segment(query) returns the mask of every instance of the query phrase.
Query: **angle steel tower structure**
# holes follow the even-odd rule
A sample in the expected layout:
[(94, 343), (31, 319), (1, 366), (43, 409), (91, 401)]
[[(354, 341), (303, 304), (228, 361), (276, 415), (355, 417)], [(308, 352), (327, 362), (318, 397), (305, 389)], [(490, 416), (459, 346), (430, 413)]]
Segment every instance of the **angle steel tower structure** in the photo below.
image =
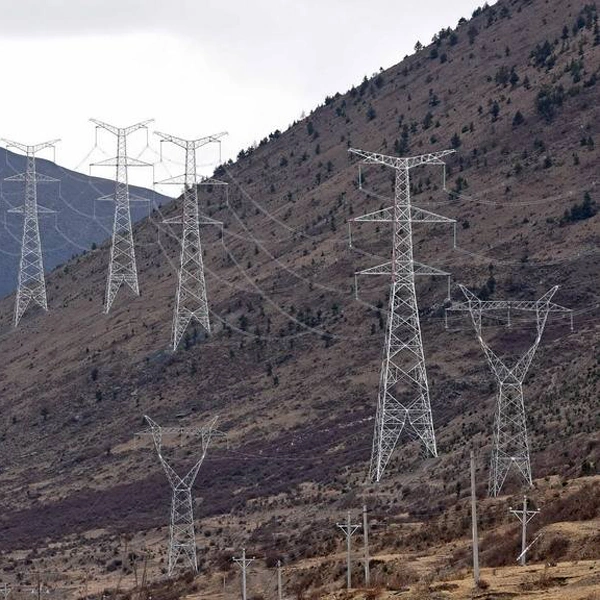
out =
[(196, 171), (196, 149), (213, 142), (218, 142), (225, 132), (193, 140), (187, 140), (160, 132), (154, 132), (161, 138), (161, 142), (170, 142), (185, 149), (185, 174), (158, 182), (158, 184), (175, 184), (184, 186), (182, 216), (166, 220), (166, 223), (183, 225), (181, 244), (180, 267), (178, 273), (178, 284), (172, 331), (172, 351), (176, 350), (190, 322), (195, 318), (210, 334), (210, 323), (199, 224), (223, 225), (222, 223), (200, 214), (198, 204), (198, 185), (227, 185), (222, 182), (209, 178), (200, 178)]
[(132, 133), (147, 126), (152, 120), (148, 120), (123, 128), (119, 128), (97, 120), (90, 119), (96, 126), (108, 131), (117, 137), (117, 154), (115, 158), (110, 158), (93, 164), (93, 166), (116, 167), (116, 184), (114, 196), (115, 208), (111, 249), (105, 301), (105, 313), (108, 313), (122, 284), (126, 283), (135, 294), (139, 296), (139, 288), (131, 219), (129, 186), (128, 181), (128, 167), (146, 167), (151, 165), (143, 161), (127, 156), (127, 137)]
[[(556, 286), (536, 301), (504, 301), (498, 300), (482, 301), (463, 286), (459, 285), (465, 297), (465, 302), (452, 304), (448, 311), (469, 311), (479, 343), (498, 382), (499, 390), (496, 408), (489, 486), (489, 494), (495, 497), (499, 495), (511, 467), (515, 466), (528, 487), (533, 484), (531, 469), (523, 391), (523, 383), (541, 340), (549, 313), (556, 312), (572, 314), (571, 310), (551, 302), (559, 286)], [(535, 313), (536, 321), (536, 336), (533, 343), (515, 364), (511, 368), (492, 350), (482, 337), (482, 315), (500, 310), (507, 311), (509, 326), (511, 311), (526, 311)]]
[(55, 212), (37, 204), (37, 183), (57, 182), (58, 180), (36, 172), (36, 153), (44, 149), (52, 147), (60, 140), (54, 140), (36, 145), (26, 145), (4, 139), (7, 148), (16, 148), (26, 154), (26, 172), (8, 177), (4, 180), (9, 181), (25, 182), (25, 194), (23, 206), (11, 209), (7, 212), (23, 214), (24, 220), (22, 243), (14, 318), (14, 326), (18, 326), (21, 318), (29, 306), (33, 302), (39, 305), (44, 311), (48, 311), (46, 289), (39, 226), (39, 213), (50, 213)]
[(366, 275), (391, 275), (390, 302), (381, 374), (369, 476), (372, 481), (379, 482), (406, 425), (420, 438), (427, 452), (433, 456), (437, 456), (437, 450), (431, 410), (422, 339), (415, 286), (415, 275), (449, 275), (445, 272), (414, 261), (412, 223), (456, 223), (453, 220), (411, 205), (410, 186), (410, 169), (423, 165), (444, 165), (442, 158), (454, 152), (450, 150), (408, 158), (400, 158), (354, 149), (348, 151), (363, 158), (365, 164), (380, 164), (396, 169), (394, 206), (353, 219), (359, 221), (392, 222), (393, 228), (392, 261), (358, 273)]
[[(145, 416), (159, 459), (173, 490), (171, 510), (170, 539), (168, 557), (168, 574), (170, 578), (177, 567), (178, 559), (183, 558), (184, 562), (196, 572), (198, 568), (194, 525), (192, 491), (193, 486), (199, 470), (204, 460), (210, 441), (214, 434), (221, 434), (214, 429), (218, 417), (213, 418), (204, 428), (161, 427), (149, 417)], [(182, 477), (178, 475), (164, 457), (162, 450), (162, 441), (164, 436), (189, 434), (200, 437), (202, 448), (201, 456), (188, 472)]]

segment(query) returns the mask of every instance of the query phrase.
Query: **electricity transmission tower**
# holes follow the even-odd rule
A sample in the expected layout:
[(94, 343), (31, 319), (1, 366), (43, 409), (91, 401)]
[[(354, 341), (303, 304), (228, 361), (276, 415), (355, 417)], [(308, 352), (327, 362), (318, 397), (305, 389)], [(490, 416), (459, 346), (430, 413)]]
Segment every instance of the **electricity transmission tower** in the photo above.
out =
[(353, 534), (357, 531), (360, 526), (359, 524), (352, 524), (351, 521), (350, 512), (347, 512), (347, 518), (346, 523), (336, 523), (337, 527), (340, 528), (345, 535), (346, 539), (347, 553), (347, 590), (351, 589), (351, 538)]
[(105, 302), (105, 313), (108, 313), (122, 284), (128, 285), (135, 295), (139, 295), (139, 288), (135, 252), (133, 239), (128, 178), (128, 167), (147, 167), (152, 165), (138, 159), (127, 156), (127, 137), (132, 133), (147, 126), (153, 120), (148, 120), (123, 128), (116, 127), (95, 119), (90, 119), (96, 126), (108, 131), (117, 137), (117, 154), (115, 158), (110, 158), (93, 164), (92, 166), (116, 167), (116, 184), (114, 196), (115, 208), (111, 250)]
[(509, 511), (518, 518), (522, 525), (522, 551), (518, 558), (519, 562), (523, 567), (526, 563), (526, 554), (528, 549), (527, 544), (527, 524), (541, 511), (538, 509), (532, 510), (528, 510), (527, 505), (527, 496), (524, 496), (523, 501), (523, 505), (521, 510), (514, 509), (510, 506)]
[[(514, 465), (528, 486), (533, 485), (530, 460), (523, 392), (523, 382), (540, 343), (549, 312), (570, 313), (572, 326), (572, 311), (551, 301), (559, 286), (556, 286), (536, 301), (504, 301), (498, 300), (482, 301), (463, 286), (459, 285), (467, 302), (454, 303), (448, 311), (469, 311), (479, 343), (498, 382), (499, 391), (495, 417), (494, 434), (489, 485), (489, 494), (495, 497), (499, 495), (510, 469)], [(536, 336), (534, 342), (511, 368), (492, 350), (482, 337), (482, 315), (499, 311), (507, 311), (509, 327), (511, 312), (515, 310), (533, 312), (536, 317)]]
[(393, 223), (392, 260), (382, 265), (358, 272), (363, 275), (391, 275), (390, 301), (383, 360), (381, 370), (377, 409), (369, 476), (372, 481), (379, 482), (406, 425), (410, 426), (432, 456), (437, 456), (437, 450), (430, 403), (429, 392), (415, 286), (415, 276), (450, 275), (445, 272), (417, 262), (413, 259), (413, 236), (412, 227), (414, 223), (456, 223), (453, 220), (411, 205), (410, 184), (410, 169), (423, 165), (444, 165), (442, 158), (454, 152), (450, 150), (408, 158), (398, 158), (355, 149), (348, 150), (363, 158), (363, 163), (371, 165), (384, 165), (395, 169), (395, 197), (393, 206), (353, 219), (360, 222), (368, 221)]
[(197, 185), (227, 185), (222, 182), (209, 178), (199, 178), (196, 171), (196, 149), (213, 142), (218, 142), (227, 132), (223, 132), (195, 140), (185, 140), (165, 133), (155, 132), (163, 141), (170, 142), (185, 149), (185, 174), (156, 183), (184, 185), (182, 216), (166, 220), (166, 223), (183, 225), (180, 262), (176, 303), (174, 313), (172, 335), (172, 351), (176, 350), (190, 322), (195, 318), (210, 334), (210, 323), (199, 224), (223, 225), (220, 222), (199, 214)]
[(53, 147), (60, 140), (54, 140), (35, 145), (26, 145), (3, 139), (7, 148), (16, 148), (26, 154), (26, 172), (5, 178), (6, 181), (25, 182), (25, 194), (23, 206), (11, 209), (7, 212), (23, 214), (24, 220), (21, 253), (14, 318), (14, 326), (18, 326), (21, 318), (32, 301), (41, 307), (44, 311), (48, 310), (47, 299), (39, 225), (39, 215), (55, 212), (38, 205), (37, 198), (37, 183), (57, 182), (58, 180), (36, 172), (36, 154), (43, 149)]
[[(213, 418), (207, 426), (201, 428), (161, 427), (149, 417), (144, 417), (151, 431), (139, 435), (150, 434), (162, 466), (166, 474), (173, 491), (171, 510), (170, 539), (168, 557), (168, 576), (171, 577), (176, 569), (179, 558), (183, 558), (187, 565), (192, 568), (194, 572), (198, 571), (193, 512), (192, 488), (199, 470), (204, 460), (211, 438), (215, 435), (224, 435), (214, 429), (218, 417)], [(189, 434), (200, 437), (202, 448), (201, 456), (188, 472), (182, 477), (178, 475), (164, 457), (162, 450), (162, 440), (165, 435), (184, 435)]]

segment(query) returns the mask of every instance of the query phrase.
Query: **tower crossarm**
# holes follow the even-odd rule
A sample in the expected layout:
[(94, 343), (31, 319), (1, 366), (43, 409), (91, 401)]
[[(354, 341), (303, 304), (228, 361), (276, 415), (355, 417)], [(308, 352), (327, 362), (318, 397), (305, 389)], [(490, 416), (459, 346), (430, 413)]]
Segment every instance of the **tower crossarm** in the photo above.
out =
[[(478, 301), (476, 310), (483, 311), (505, 310), (508, 309), (535, 312), (541, 309), (547, 310), (549, 312), (554, 312), (571, 313), (573, 310), (551, 302), (541, 305), (539, 301), (512, 301), (498, 300), (482, 301)], [(473, 303), (469, 304), (469, 302), (455, 302), (447, 309), (450, 311), (468, 311), (473, 309)]]
[[(227, 186), (229, 183), (210, 177), (206, 177), (196, 174), (194, 183), (198, 186)], [(186, 185), (186, 175), (184, 174), (153, 182), (156, 185), (179, 185), (181, 186)]]
[[(223, 432), (216, 430), (215, 427), (218, 417), (214, 417), (206, 427), (162, 427), (149, 417), (145, 415), (145, 419), (150, 429), (136, 434), (136, 436), (140, 436), (151, 435), (161, 464), (172, 488), (176, 492), (191, 491), (199, 470), (205, 458), (210, 441), (213, 436), (226, 436)], [(200, 457), (188, 472), (183, 477), (179, 476), (163, 455), (162, 450), (162, 441), (164, 436), (181, 435), (185, 434), (197, 435), (201, 437), (202, 445), (202, 452)]]
[(114, 126), (102, 121), (93, 118), (89, 120), (98, 127), (106, 130), (112, 133), (117, 136), (124, 135), (126, 136), (135, 131), (139, 129), (146, 128), (148, 124), (154, 121), (154, 119), (150, 119), (136, 123), (127, 127), (121, 128)]
[[(412, 222), (427, 223), (456, 223), (456, 220), (426, 210), (415, 206), (410, 206), (410, 218)], [(389, 207), (351, 219), (354, 222), (394, 222), (394, 207)]]
[(17, 142), (3, 138), (1, 138), (0, 141), (4, 143), (7, 149), (15, 148), (19, 150), (28, 156), (32, 156), (44, 149), (52, 147), (58, 143), (61, 139), (56, 139), (45, 142), (35, 145), (28, 145)]
[(203, 450), (207, 447), (212, 437), (226, 437), (226, 434), (215, 427), (219, 417), (214, 417), (205, 427), (164, 427), (159, 425), (153, 420), (145, 414), (144, 418), (149, 425), (149, 429), (135, 434), (136, 437), (148, 436), (152, 436), (154, 442), (158, 451), (162, 446), (162, 438), (166, 436), (178, 436), (189, 435), (201, 437)]
[(348, 152), (360, 156), (366, 164), (380, 164), (398, 169), (401, 168), (408, 169), (427, 164), (433, 164), (444, 165), (442, 158), (455, 152), (455, 150), (449, 150), (412, 157), (404, 158), (390, 156), (377, 153), (369, 152), (354, 148), (350, 148)]
[[(414, 261), (413, 260), (414, 274), (416, 276), (449, 276), (449, 273), (428, 265)], [(393, 273), (393, 264), (391, 261), (383, 264), (360, 271), (355, 274), (359, 275), (388, 275)]]
[[(54, 183), (60, 181), (59, 179), (48, 176), (49, 175), (40, 174), (36, 172), (35, 179), (37, 184), (44, 183)], [(20, 173), (4, 178), (4, 181), (11, 182), (27, 182), (29, 175), (26, 173)]]
[(192, 149), (194, 150), (210, 143), (219, 142), (222, 137), (228, 135), (228, 132), (221, 132), (193, 140), (188, 140), (169, 134), (156, 131), (154, 134), (161, 138), (161, 142), (169, 142), (186, 149)]
[(411, 220), (416, 223), (456, 223), (456, 219), (449, 218), (415, 206), (411, 205)]
[(91, 165), (89, 166), (100, 167), (148, 167), (152, 166), (152, 164), (133, 157), (127, 156), (123, 156), (121, 157), (113, 157), (89, 164)]

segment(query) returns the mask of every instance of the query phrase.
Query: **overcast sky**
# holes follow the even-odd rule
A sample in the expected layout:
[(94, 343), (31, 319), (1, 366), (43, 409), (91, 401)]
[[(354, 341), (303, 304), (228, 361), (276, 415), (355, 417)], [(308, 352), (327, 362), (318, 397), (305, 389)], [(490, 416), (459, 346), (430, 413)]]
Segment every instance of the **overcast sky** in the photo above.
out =
[[(183, 137), (197, 137), (225, 130), (230, 133), (223, 144), (223, 158), (235, 157), (238, 151), (276, 129), (282, 129), (337, 91), (343, 92), (380, 68), (387, 68), (412, 52), (417, 39), (426, 44), (441, 27), (455, 26), (461, 16), (468, 18), (481, 2), (474, 0), (169, 0), (0, 0), (0, 48), (3, 88), (0, 98), (0, 136), (31, 144), (58, 137), (63, 139), (57, 150), (57, 162), (72, 168), (79, 164), (94, 145), (94, 128), (87, 120), (93, 117), (121, 126), (154, 117), (154, 128)], [(113, 153), (113, 140), (108, 136), (99, 138), (103, 150)], [(137, 133), (137, 143), (140, 149), (146, 143), (144, 133)]]

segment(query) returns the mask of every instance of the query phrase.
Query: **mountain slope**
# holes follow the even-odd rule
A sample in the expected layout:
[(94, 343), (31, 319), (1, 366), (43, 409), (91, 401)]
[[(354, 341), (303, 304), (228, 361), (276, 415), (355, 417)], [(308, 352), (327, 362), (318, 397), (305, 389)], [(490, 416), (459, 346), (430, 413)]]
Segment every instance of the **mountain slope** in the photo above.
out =
[[(174, 355), (168, 352), (178, 253), (177, 232), (161, 224), (181, 208), (175, 203), (136, 226), (142, 297), (130, 298), (123, 290), (108, 318), (100, 313), (108, 250), (107, 244), (55, 271), (49, 279), (50, 314), (30, 314), (18, 331), (9, 330), (11, 299), (0, 302), (2, 442), (4, 453), (2, 483), (4, 550), (28, 549), (60, 539), (59, 557), (78, 548), (86, 569), (104, 581), (119, 534), (137, 535), (132, 545), (150, 554), (152, 574), (160, 573), (170, 492), (149, 445), (134, 445), (132, 434), (143, 427), (141, 416), (148, 413), (160, 423), (199, 423), (218, 413), (230, 443), (212, 446), (197, 482), (198, 516), (210, 560), (228, 548), (253, 545), (266, 554), (285, 553), (291, 560), (333, 550), (331, 523), (343, 511), (367, 501), (383, 522), (404, 514), (410, 520), (428, 519), (451, 508), (468, 487), (466, 464), (471, 442), (478, 452), (482, 485), (487, 472), (495, 399), (494, 385), (467, 318), (455, 317), (444, 330), (445, 282), (424, 279), (418, 288), (440, 458), (423, 460), (417, 445), (404, 439), (381, 486), (363, 486), (371, 444), (388, 283), (383, 277), (361, 281), (359, 302), (354, 299), (353, 272), (389, 260), (391, 231), (368, 224), (354, 229), (352, 250), (347, 245), (346, 220), (385, 206), (389, 201), (357, 189), (357, 162), (347, 152), (349, 146), (407, 156), (455, 146), (458, 154), (448, 162), (446, 191), (438, 168), (413, 172), (414, 202), (458, 220), (457, 248), (453, 248), (451, 229), (443, 225), (415, 230), (415, 259), (451, 271), (454, 280), (496, 298), (533, 299), (560, 283), (557, 301), (575, 310), (575, 332), (562, 320), (552, 318), (525, 387), (535, 477), (597, 473), (599, 440), (598, 253), (598, 72), (600, 65), (596, 10), (585, 2), (500, 1), (394, 67), (331, 99), (284, 133), (277, 132), (215, 173), (230, 183), (227, 198), (217, 188), (201, 191), (204, 211), (225, 223), (222, 244), (219, 231), (204, 230), (208, 288), (215, 333), (208, 341), (198, 332)], [(518, 353), (532, 338), (534, 324), (516, 319), (511, 330), (490, 326), (485, 334), (500, 351)], [(363, 185), (381, 196), (391, 196), (391, 171), (365, 169)], [(192, 439), (176, 451), (183, 468), (194, 457)], [(44, 565), (59, 560), (47, 552)], [(512, 479), (507, 492), (520, 489)]]

